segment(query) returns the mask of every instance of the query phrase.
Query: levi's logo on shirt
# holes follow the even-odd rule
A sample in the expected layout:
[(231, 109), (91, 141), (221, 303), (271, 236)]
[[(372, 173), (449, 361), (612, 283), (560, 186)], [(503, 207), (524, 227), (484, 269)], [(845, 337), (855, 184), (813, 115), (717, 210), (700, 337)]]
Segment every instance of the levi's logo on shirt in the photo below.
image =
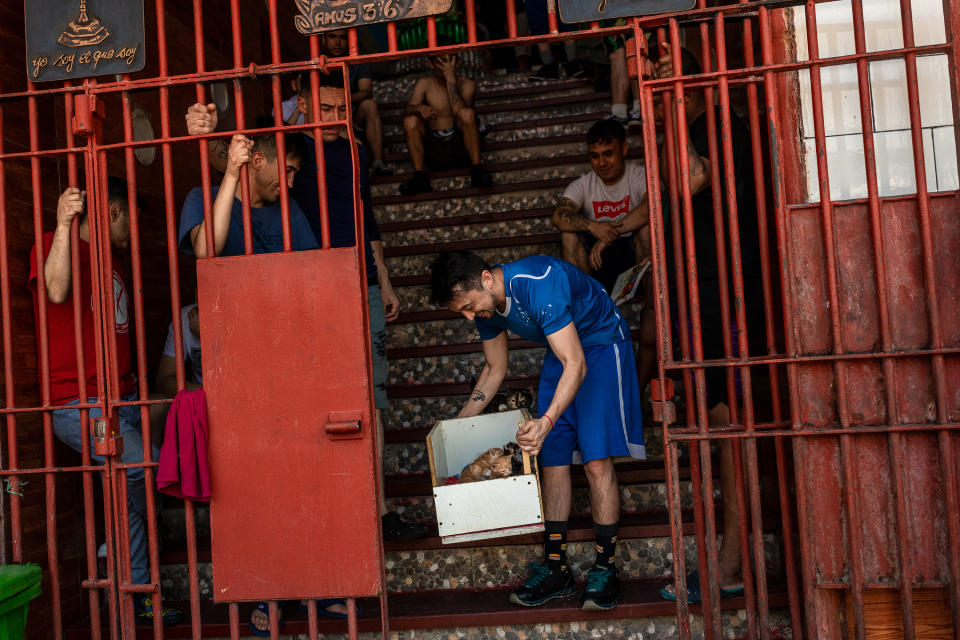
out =
[(623, 200), (615, 202), (611, 201), (593, 201), (594, 218), (598, 219), (605, 218), (615, 219), (622, 215), (627, 214), (630, 208), (630, 197), (628, 194)]

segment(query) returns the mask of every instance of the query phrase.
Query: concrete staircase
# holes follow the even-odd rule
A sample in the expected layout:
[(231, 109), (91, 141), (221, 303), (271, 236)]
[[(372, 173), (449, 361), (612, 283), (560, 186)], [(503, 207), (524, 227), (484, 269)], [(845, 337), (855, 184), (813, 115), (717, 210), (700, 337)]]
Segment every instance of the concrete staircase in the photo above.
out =
[[(657, 592), (673, 573), (659, 423), (645, 425), (649, 461), (618, 464), (623, 507), (618, 562), (624, 583), (622, 604), (611, 612), (580, 611), (576, 595), (533, 610), (510, 606), (507, 593), (524, 580), (527, 563), (541, 559), (540, 534), (458, 545), (442, 545), (437, 535), (424, 437), (436, 419), (451, 417), (470, 392), (470, 381), (482, 367), (481, 349), (471, 322), (428, 306), (427, 269), (436, 252), (448, 248), (472, 248), (494, 262), (541, 253), (559, 255), (559, 236), (549, 222), (550, 212), (568, 182), (589, 169), (583, 143), (584, 130), (606, 112), (608, 96), (582, 80), (530, 84), (517, 77), (482, 80), (477, 108), (490, 130), (483, 147), (485, 162), (494, 175), (495, 187), (484, 190), (470, 188), (467, 169), (431, 173), (434, 192), (411, 197), (398, 196), (397, 184), (411, 173), (402, 134), (402, 107), (412, 79), (402, 78), (377, 84), (385, 125), (387, 160), (398, 174), (373, 180), (374, 203), (394, 284), (404, 311), (388, 332), (390, 410), (386, 411), (386, 490), (391, 508), (428, 525), (432, 537), (407, 543), (387, 543), (385, 559), (392, 637), (425, 639), (562, 638), (668, 638), (676, 636), (675, 604), (661, 599)], [(163, 515), (162, 585), (165, 602), (188, 611), (189, 588), (182, 507), (171, 500)], [(230, 637), (227, 608), (211, 603), (208, 510), (197, 507), (203, 637)], [(569, 553), (575, 575), (582, 579), (594, 557), (589, 503), (583, 471), (577, 471)], [(543, 348), (521, 340), (513, 340), (508, 387), (535, 386)], [(681, 460), (687, 564), (696, 566), (689, 467)], [(725, 638), (745, 637), (746, 617), (742, 597), (723, 601)], [(767, 565), (774, 574), (781, 563), (775, 506), (765, 510)], [(379, 615), (376, 601), (364, 601), (360, 627), (364, 637), (378, 637)], [(288, 612), (284, 634), (306, 634), (306, 614)], [(320, 619), (322, 638), (345, 638), (345, 622)], [(782, 613), (787, 597), (772, 574), (771, 606)], [(189, 623), (165, 631), (167, 637), (191, 637)], [(698, 605), (692, 607), (695, 638), (703, 629)], [(241, 606), (241, 634), (246, 634), (250, 606)], [(774, 628), (788, 616), (777, 612)]]

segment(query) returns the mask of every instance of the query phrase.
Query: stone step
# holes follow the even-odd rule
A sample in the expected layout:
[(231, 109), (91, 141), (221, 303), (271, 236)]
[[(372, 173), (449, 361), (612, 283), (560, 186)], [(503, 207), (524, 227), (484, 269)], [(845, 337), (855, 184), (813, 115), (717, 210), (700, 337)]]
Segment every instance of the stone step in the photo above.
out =
[[(568, 184), (591, 168), (583, 155), (575, 159), (570, 158), (565, 161), (548, 161), (545, 166), (524, 166), (514, 167), (509, 164), (489, 166), (495, 185), (507, 185), (520, 184), (526, 182), (565, 179)], [(472, 185), (469, 170), (449, 175), (431, 178), (431, 185), (435, 192), (447, 192), (466, 189)], [(399, 183), (381, 183), (371, 186), (371, 194), (374, 198), (399, 195)]]
[[(404, 358), (390, 361), (387, 380), (388, 384), (396, 384), (400, 382), (424, 384), (451, 382), (468, 382), (478, 377), (483, 366), (482, 357), (478, 353), (476, 358), (461, 358), (453, 356), (434, 356), (418, 358)], [(509, 370), (512, 375), (522, 375), (531, 376), (538, 375), (545, 348), (512, 349), (509, 356)]]
[[(539, 104), (535, 102), (516, 105), (502, 105), (502, 110), (494, 111), (479, 109), (478, 118), (486, 129), (488, 140), (494, 133), (531, 127), (547, 126), (551, 124), (578, 124), (589, 123), (583, 131), (586, 131), (592, 123), (607, 116), (609, 112), (608, 104), (591, 96), (583, 96), (581, 100), (557, 104), (552, 100)], [(384, 144), (405, 143), (405, 132), (403, 123), (405, 116), (384, 117), (384, 139)]]
[(558, 233), (549, 235), (489, 239), (439, 245), (433, 245), (430, 253), (419, 255), (404, 255), (387, 257), (386, 261), (390, 270), (391, 280), (405, 276), (418, 277), (414, 282), (420, 282), (420, 277), (428, 273), (430, 265), (440, 251), (455, 249), (470, 249), (475, 251), (491, 264), (508, 262), (535, 255), (551, 255), (559, 258), (561, 253)]
[[(546, 158), (582, 153), (584, 148), (582, 136), (570, 136), (558, 138), (558, 142), (545, 144), (540, 141), (524, 141), (516, 143), (499, 143), (495, 145), (484, 145), (482, 152), (484, 164), (492, 164)], [(385, 158), (396, 172), (394, 176), (376, 177), (371, 177), (371, 184), (377, 184), (382, 182), (399, 181), (408, 177), (413, 170), (405, 145), (401, 151), (385, 153)], [(460, 171), (468, 172), (469, 168)]]
[[(460, 241), (472, 238), (504, 238), (557, 233), (557, 229), (551, 223), (552, 208), (533, 209), (533, 215), (519, 215), (515, 217), (502, 216), (491, 219), (479, 215), (464, 217), (455, 216), (441, 224), (424, 228), (388, 230), (381, 229), (381, 234), (385, 247), (390, 250), (391, 255), (399, 255), (398, 247), (410, 247)], [(565, 171), (553, 167), (550, 171), (576, 173), (576, 167)]]
[[(528, 544), (481, 547), (462, 547), (400, 551), (386, 550), (384, 558), (387, 588), (390, 593), (408, 593), (437, 590), (466, 590), (515, 587), (524, 581), (529, 563), (539, 561), (542, 556), (542, 544)], [(634, 525), (639, 529), (646, 529), (648, 533), (662, 532), (660, 536), (622, 537), (617, 546), (617, 565), (623, 580), (667, 578), (672, 574), (672, 555), (667, 524), (659, 523), (654, 525)], [(161, 584), (164, 599), (183, 600), (190, 598), (188, 568), (185, 564), (164, 564), (161, 568)], [(582, 538), (568, 542), (569, 565), (577, 578), (582, 579), (593, 563), (595, 554), (592, 531), (585, 529)], [(199, 598), (212, 599), (212, 566), (207, 557), (198, 562), (199, 584)], [(779, 565), (779, 542), (776, 535), (769, 533), (763, 537), (768, 571), (775, 574)], [(684, 549), (687, 566), (695, 566), (696, 556), (692, 522), (685, 524)]]
[[(390, 637), (399, 640), (540, 640), (653, 639), (677, 637), (676, 603), (660, 598), (659, 591), (667, 579), (623, 581), (619, 606), (609, 611), (585, 612), (579, 608), (579, 593), (549, 602), (538, 608), (522, 608), (509, 603), (510, 588), (390, 594), (388, 598)], [(231, 636), (228, 607), (203, 600), (200, 604), (200, 637), (210, 640), (228, 640)], [(769, 621), (776, 638), (792, 637), (786, 587), (771, 576), (769, 580)], [(741, 638), (749, 635), (744, 597), (721, 600), (723, 638)], [(381, 640), (379, 600), (368, 598), (358, 601), (363, 612), (357, 617), (360, 640)], [(309, 630), (306, 614), (294, 606), (286, 614), (282, 637), (306, 638)], [(180, 609), (189, 618), (181, 624), (163, 628), (166, 638), (193, 638), (193, 632), (189, 620), (190, 602), (165, 600), (164, 605)], [(347, 622), (320, 616), (317, 623), (319, 637), (329, 640), (347, 640)], [(690, 605), (690, 626), (692, 637), (701, 639), (705, 633), (701, 605)], [(81, 640), (90, 636), (90, 622), (83, 620), (67, 632), (67, 640)], [(247, 622), (255, 604), (244, 603), (239, 606), (240, 636), (249, 637)], [(138, 637), (150, 637), (151, 629), (144, 627)], [(109, 630), (104, 626), (102, 636), (109, 637)]]
[[(574, 93), (589, 93), (594, 91), (594, 81), (585, 79), (578, 79), (551, 81), (528, 81), (525, 74), (515, 74), (477, 78), (477, 103), (492, 104), (532, 99), (539, 97), (560, 96), (570, 95)], [(406, 106), (414, 84), (420, 76), (410, 76), (385, 79), (376, 79), (373, 84), (375, 96), (382, 112), (389, 112), (401, 110)]]
[[(589, 122), (583, 121), (552, 123), (548, 120), (541, 120), (521, 128), (498, 130), (490, 132), (481, 145), (482, 160), (486, 161), (485, 154), (487, 150), (496, 149), (498, 145), (510, 143), (519, 146), (537, 142), (549, 137), (570, 137), (571, 141), (583, 142), (583, 137), (590, 127), (593, 120)], [(384, 144), (385, 157), (388, 161), (408, 159), (405, 139), (400, 141)]]
[(402, 223), (432, 221), (458, 216), (491, 214), (549, 208), (554, 208), (570, 180), (555, 180), (547, 182), (531, 182), (491, 187), (485, 191), (465, 189), (446, 193), (441, 197), (425, 198), (418, 196), (412, 196), (402, 199), (393, 196), (377, 198), (373, 206), (377, 222), (384, 225)]

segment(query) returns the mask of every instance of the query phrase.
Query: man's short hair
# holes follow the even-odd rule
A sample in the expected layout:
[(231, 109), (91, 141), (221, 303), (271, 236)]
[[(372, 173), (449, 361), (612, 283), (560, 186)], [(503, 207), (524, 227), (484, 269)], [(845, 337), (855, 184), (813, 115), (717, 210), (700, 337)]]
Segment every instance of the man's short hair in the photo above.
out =
[(614, 140), (622, 144), (626, 139), (626, 133), (624, 127), (617, 121), (613, 119), (604, 119), (598, 121), (592, 125), (588, 132), (586, 137), (588, 146), (599, 143), (604, 144), (608, 144)]
[[(308, 151), (302, 135), (295, 133), (284, 134), (285, 149), (287, 158), (295, 158), (304, 163), (307, 159)], [(252, 151), (261, 153), (274, 162), (277, 158), (277, 150), (276, 137), (273, 132), (251, 137), (254, 143)], [(267, 128), (275, 126), (273, 120), (267, 116), (256, 116), (254, 123), (254, 128)]]
[(490, 270), (490, 265), (475, 252), (461, 250), (441, 253), (433, 262), (431, 268), (431, 302), (436, 306), (446, 307), (452, 301), (466, 291), (482, 289), (481, 275), (484, 270)]
[[(331, 68), (328, 73), (318, 72), (317, 86), (335, 88), (343, 90), (345, 85), (343, 73), (340, 68)], [(307, 99), (311, 94), (311, 81), (309, 72), (301, 72), (298, 76), (300, 95)]]

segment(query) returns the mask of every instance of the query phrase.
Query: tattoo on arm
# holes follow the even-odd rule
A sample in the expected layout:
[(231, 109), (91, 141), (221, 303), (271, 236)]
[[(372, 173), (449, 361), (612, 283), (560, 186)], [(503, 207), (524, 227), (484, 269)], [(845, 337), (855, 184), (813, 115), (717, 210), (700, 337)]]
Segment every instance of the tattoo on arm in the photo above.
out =
[(448, 94), (451, 104), (451, 108), (455, 109), (459, 106), (460, 107), (467, 106), (463, 98), (459, 85), (457, 81), (447, 81), (447, 88)]
[(484, 402), (486, 399), (486, 395), (482, 391), (478, 390), (474, 390), (471, 396), (472, 401), (477, 402)]
[(588, 220), (581, 214), (580, 209), (575, 203), (565, 198), (556, 208), (555, 211), (559, 218), (567, 223), (577, 231), (586, 231), (588, 228)]

